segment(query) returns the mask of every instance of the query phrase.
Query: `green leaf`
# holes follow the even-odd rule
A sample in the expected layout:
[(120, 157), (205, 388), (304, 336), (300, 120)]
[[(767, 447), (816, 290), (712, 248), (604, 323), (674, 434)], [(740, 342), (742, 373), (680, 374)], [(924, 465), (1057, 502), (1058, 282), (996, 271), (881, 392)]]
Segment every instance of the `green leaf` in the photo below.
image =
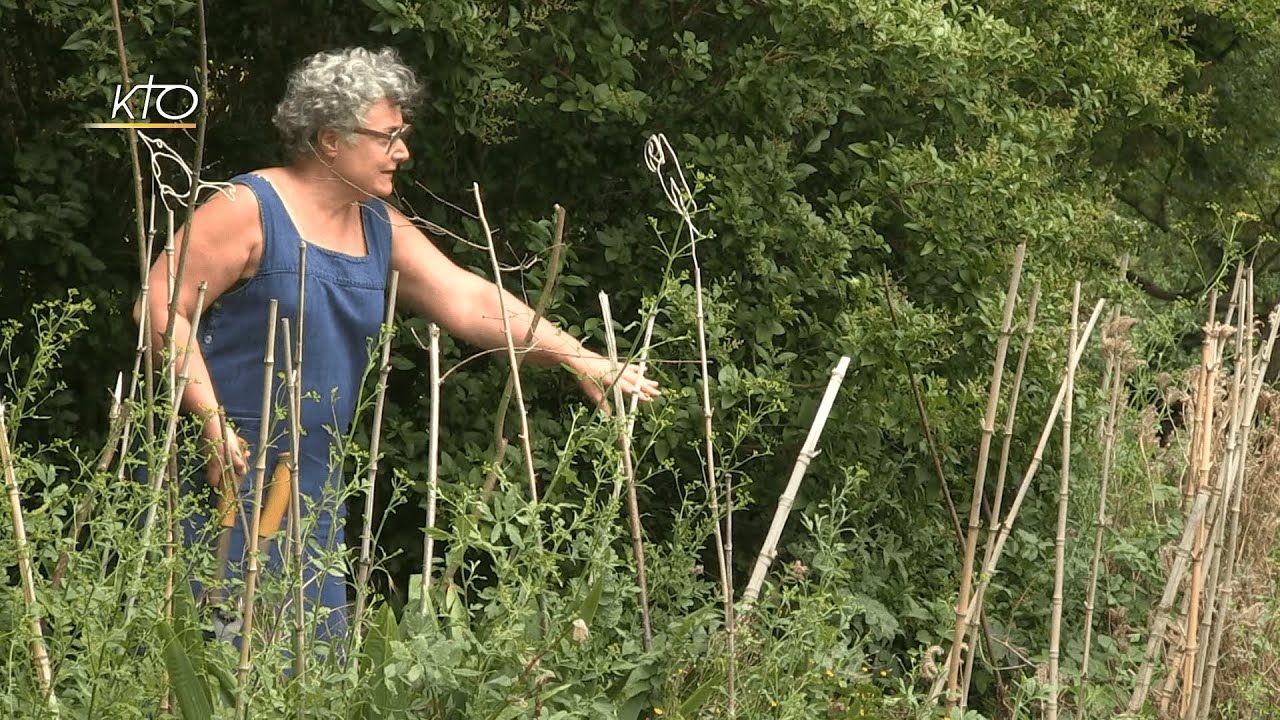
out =
[(164, 661), (180, 712), (185, 720), (208, 720), (213, 714), (208, 686), (197, 674), (185, 649), (179, 641), (173, 629), (166, 620), (160, 620), (156, 626), (157, 632), (164, 644)]
[(683, 717), (694, 717), (699, 710), (719, 687), (720, 683), (720, 678), (716, 677), (708, 681), (694, 691), (679, 707), (679, 715)]

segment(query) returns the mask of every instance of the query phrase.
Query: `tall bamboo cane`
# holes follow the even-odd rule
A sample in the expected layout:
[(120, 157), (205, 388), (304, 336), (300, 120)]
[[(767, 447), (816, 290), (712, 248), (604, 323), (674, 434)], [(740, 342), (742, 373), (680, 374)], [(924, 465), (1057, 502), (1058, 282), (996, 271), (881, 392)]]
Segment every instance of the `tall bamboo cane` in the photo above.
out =
[(786, 487), (781, 495), (770, 526), (759, 554), (753, 567), (753, 571), (742, 597), (744, 614), (749, 612), (758, 598), (768, 571), (777, 553), (777, 546), (804, 476), (810, 463), (817, 453), (817, 445), (843, 381), (850, 361), (849, 356), (842, 356), (831, 372), (829, 382), (792, 471)]
[[(281, 318), (281, 322), (286, 370), (290, 445), (288, 464), (291, 495), (288, 508), (289, 513), (288, 550), (282, 553), (282, 557), (288, 557), (289, 572), (297, 574), (290, 586), (293, 596), (285, 601), (292, 606), (293, 623), (294, 679), (298, 688), (305, 687), (306, 661), (304, 570), (302, 559), (304, 544), (302, 531), (301, 496), (299, 484), (299, 465), (301, 434), (300, 415), (301, 383), (300, 369), (294, 362), (294, 346), (291, 339), (289, 318)], [(305, 712), (301, 691), (295, 708), (297, 720), (303, 720)]]
[(998, 405), (1005, 360), (1027, 244), (1023, 241), (1015, 250), (1009, 284), (1005, 299), (1000, 334), (997, 345), (985, 412), (982, 422), (976, 473), (973, 487), (964, 552), (952, 645), (949, 656), (947, 711), (951, 710), (961, 699), (959, 688), (961, 650), (967, 627), (965, 619), (969, 609), (971, 598), (972, 577), (980, 527), (982, 502), (990, 448)]
[[(633, 557), (636, 563), (637, 582), (639, 589), (642, 620), (642, 643), (646, 652), (652, 647), (652, 634), (643, 538), (643, 530), (637, 496), (635, 474), (631, 452), (630, 436), (626, 430), (628, 420), (627, 409), (619, 383), (615, 381), (612, 385), (613, 403), (615, 415), (614, 422), (618, 431), (618, 438), (621, 454), (621, 467), (626, 488), (628, 513), (631, 532)], [(599, 296), (606, 333), (607, 348), (615, 379), (619, 374), (618, 351), (611, 310), (607, 294), (602, 291)]]
[(1187, 573), (1191, 550), (1199, 523), (1203, 520), (1209, 502), (1209, 491), (1207, 487), (1201, 489), (1194, 498), (1163, 594), (1152, 616), (1152, 621), (1138, 676), (1126, 710), (1130, 714), (1138, 713), (1145, 702), (1150, 686), (1156, 653), (1164, 638), (1170, 612), (1182, 581)]
[(434, 551), (434, 538), (431, 531), (435, 528), (438, 485), (440, 395), (441, 390), (440, 375), (440, 352), (439, 348), (440, 330), (434, 322), (429, 325), (429, 359), (431, 394), (430, 403), (430, 423), (426, 525), (424, 536), (424, 555), (422, 577), (421, 613), (425, 615), (428, 609)]
[(365, 482), (365, 499), (354, 616), (355, 647), (359, 648), (371, 566), (372, 531), (377, 470), (380, 451), (381, 429), (387, 382), (391, 367), (390, 359), (391, 341), (394, 334), (394, 324), (399, 272), (392, 270), (390, 279), (383, 325), (378, 383), (376, 393), (373, 423), (370, 445), (370, 459)]
[(1115, 345), (1107, 355), (1108, 374), (1108, 409), (1104, 425), (1103, 463), (1100, 481), (1098, 507), (1089, 581), (1087, 585), (1083, 625), (1084, 635), (1080, 675), (1081, 693), (1088, 684), (1096, 593), (1102, 546), (1107, 525), (1106, 508), (1110, 477), (1114, 465), (1116, 428), (1119, 411), (1120, 391), (1125, 378), (1124, 360), (1119, 353), (1119, 338), (1113, 338)]
[(31, 634), (31, 651), (41, 692), (51, 712), (56, 716), (59, 706), (52, 682), (52, 671), (48, 654), (43, 638), (42, 621), (37, 602), (32, 564), (28, 548), (21, 499), (8, 437), (9, 432), (5, 418), (5, 404), (0, 401), (0, 458), (10, 505), (10, 511), (15, 537), (15, 547), (23, 590), (25, 608), (29, 616), (29, 627)]
[[(1234, 462), (1240, 450), (1238, 442), (1242, 429), (1241, 399), (1248, 367), (1243, 360), (1245, 356), (1245, 323), (1240, 323), (1235, 330), (1235, 363), (1225, 415), (1227, 430), (1226, 444), (1212, 484), (1210, 506), (1214, 516), (1209, 520), (1208, 543), (1204, 550), (1207, 582), (1201, 600), (1201, 616), (1196, 638), (1210, 638), (1213, 625), (1216, 620), (1217, 592), (1222, 571), (1221, 551), (1231, 498), (1234, 491)], [(1190, 658), (1193, 670), (1193, 679), (1190, 696), (1184, 699), (1182, 717), (1186, 720), (1193, 720), (1198, 712), (1207, 662), (1208, 643), (1201, 640), (1195, 654)], [(1245, 287), (1241, 293), (1247, 295), (1248, 291)], [(1223, 325), (1224, 333), (1231, 329)]]
[(251, 694), (248, 688), (248, 678), (251, 667), (256, 590), (259, 573), (259, 543), (264, 485), (267, 468), (266, 458), (269, 441), (272, 416), (272, 389), (278, 307), (278, 300), (272, 299), (269, 304), (267, 337), (263, 363), (263, 380), (258, 444), (256, 448), (257, 456), (248, 540), (247, 564), (242, 610), (243, 620), (241, 638), (236, 715), (239, 720), (245, 720), (248, 716)]
[[(1070, 473), (1071, 434), (1075, 387), (1075, 367), (1068, 365), (1065, 382), (1067, 389), (1062, 422), (1062, 451), (1059, 490), (1057, 526), (1055, 538), (1055, 570), (1051, 614), (1048, 680), (1051, 687), (1047, 703), (1047, 720), (1058, 720), (1058, 700), (1061, 690), (1059, 667), (1065, 562), (1065, 540), (1067, 521)], [(1081, 282), (1075, 281), (1073, 288), (1069, 357), (1074, 354), (1078, 340), (1078, 327)]]
[[(702, 236), (691, 218), (695, 207), (692, 193), (685, 179), (677, 156), (663, 134), (651, 135), (645, 146), (646, 167), (659, 177), (664, 194), (685, 225), (690, 237), (690, 252), (695, 288), (695, 312), (697, 329), (701, 383), (705, 467), (709, 504), (712, 518), (716, 558), (719, 570), (723, 609), (727, 633), (726, 681), (728, 694), (727, 713), (730, 718), (736, 717), (736, 624), (734, 617), (733, 593), (725, 550), (725, 539), (720, 523), (719, 493), (713, 439), (713, 413), (710, 400), (708, 358), (706, 339), (704, 299), (701, 270), (697, 252), (697, 243)], [(664, 180), (661, 174), (662, 168), (669, 160), (676, 176)]]
[[(142, 315), (144, 319), (140, 323), (140, 333), (145, 327), (146, 333), (140, 340), (139, 362), (145, 369), (145, 387), (147, 399), (147, 412), (145, 423), (147, 445), (151, 446), (154, 441), (154, 420), (152, 416), (154, 397), (153, 341), (150, 330), (150, 314), (146, 290), (151, 260), (151, 244), (147, 237), (143, 216), (145, 206), (141, 162), (138, 145), (137, 128), (127, 128), (126, 133), (132, 173), (139, 269), (143, 291), (142, 300)], [(118, 0), (112, 0), (112, 18), (121, 78), (121, 85), (126, 94), (132, 94), (132, 80), (124, 38), (122, 19)], [(119, 477), (123, 479), (125, 468), (125, 452), (122, 448)], [(127, 426), (121, 440), (124, 449), (130, 439)], [(137, 370), (135, 369), (135, 381), (131, 386), (130, 399), (136, 384)]]

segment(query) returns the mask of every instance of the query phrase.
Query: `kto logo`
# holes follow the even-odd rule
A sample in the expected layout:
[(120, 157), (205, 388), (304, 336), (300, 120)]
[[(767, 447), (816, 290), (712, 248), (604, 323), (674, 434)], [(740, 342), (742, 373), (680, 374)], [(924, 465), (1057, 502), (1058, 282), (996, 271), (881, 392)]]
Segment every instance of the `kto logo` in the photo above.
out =
[[(183, 121), (192, 116), (199, 107), (199, 97), (196, 90), (184, 84), (155, 84), (153, 74), (145, 84), (135, 85), (126, 92), (121, 85), (117, 85), (111, 115), (113, 122), (85, 123), (87, 128), (180, 128), (195, 129), (196, 123)], [(130, 102), (138, 95), (139, 91), (143, 91), (141, 108), (136, 117)], [(149, 121), (149, 114), (152, 110), (167, 122)], [(122, 116), (128, 120), (116, 120)]]

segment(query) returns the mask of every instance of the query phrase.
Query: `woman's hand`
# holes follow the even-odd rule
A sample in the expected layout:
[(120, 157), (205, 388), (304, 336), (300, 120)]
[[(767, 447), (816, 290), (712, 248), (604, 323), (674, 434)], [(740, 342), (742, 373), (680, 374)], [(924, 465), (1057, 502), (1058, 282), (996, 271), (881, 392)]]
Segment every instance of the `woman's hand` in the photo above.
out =
[(247, 472), (249, 443), (237, 434), (233, 424), (219, 412), (207, 414), (201, 430), (203, 450), (206, 458), (207, 480), (211, 487), (219, 487), (224, 478), (229, 478), (233, 483), (232, 487), (238, 487), (238, 482)]
[(660, 387), (656, 381), (643, 376), (638, 365), (628, 364), (619, 367), (607, 358), (594, 354), (580, 359), (571, 368), (575, 373), (580, 386), (589, 399), (607, 412), (609, 408), (606, 391), (610, 390), (615, 379), (624, 395), (637, 397), (644, 402), (649, 402), (661, 394)]

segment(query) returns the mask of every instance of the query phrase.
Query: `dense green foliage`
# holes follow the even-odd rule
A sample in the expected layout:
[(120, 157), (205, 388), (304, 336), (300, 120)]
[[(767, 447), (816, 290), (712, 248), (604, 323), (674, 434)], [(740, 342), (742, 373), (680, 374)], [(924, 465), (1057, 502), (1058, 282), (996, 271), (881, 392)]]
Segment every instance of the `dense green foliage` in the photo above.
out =
[[(1133, 340), (1151, 367), (1133, 381), (1139, 397), (1153, 397), (1156, 372), (1180, 368), (1200, 321), (1181, 300), (1199, 299), (1234, 258), (1256, 258), (1261, 288), (1279, 295), (1270, 236), (1280, 219), (1272, 171), (1280, 138), (1269, 125), (1280, 49), (1277, 3), (1046, 1), (801, 0), (601, 3), (365, 0), (364, 4), (311, 0), (292, 6), (250, 1), (210, 9), (207, 175), (220, 179), (280, 161), (269, 119), (291, 64), (313, 51), (351, 44), (395, 46), (428, 86), (398, 194), (400, 206), (465, 236), (476, 237), (476, 224), (449, 204), (470, 208), (469, 183), (479, 182), (509, 261), (544, 257), (553, 202), (568, 208), (566, 274), (555, 293), (552, 318), (604, 348), (595, 293), (608, 291), (628, 350), (638, 337), (640, 311), (658, 308), (656, 367), (666, 397), (641, 419), (643, 504), (650, 537), (689, 555), (667, 563), (715, 564), (686, 510), (705, 504), (700, 465), (701, 424), (692, 289), (679, 226), (641, 160), (650, 133), (665, 132), (696, 179), (709, 324), (719, 450), (747, 508), (735, 518), (736, 576), (745, 576), (835, 358), (848, 354), (854, 362), (797, 508), (817, 518), (834, 496), (845, 500), (839, 559), (812, 562), (820, 533), (792, 522), (777, 565), (804, 558), (821, 583), (842, 582), (831, 614), (876, 667), (911, 673), (922, 647), (947, 644), (960, 554), (910, 390), (909, 371), (917, 374), (951, 493), (963, 519), (1012, 247), (1029, 242), (1028, 279), (1043, 284), (1040, 323), (1028, 370), (1012, 465), (1025, 468), (1060, 374), (1071, 278), (1085, 280), (1087, 298), (1115, 297), (1146, 319)], [(29, 320), (28, 308), (74, 289), (95, 308), (62, 359), (61, 384), (17, 437), (52, 489), (71, 464), (69, 447), (95, 450), (107, 424), (103, 389), (131, 362), (134, 330), (125, 312), (139, 284), (130, 167), (124, 135), (80, 126), (107, 117), (119, 71), (110, 5), (100, 0), (0, 2), (0, 318)], [(384, 466), (404, 475), (409, 502), (393, 510), (381, 539), (388, 595), (400, 605), (420, 557), (426, 442), (426, 356), (401, 332), (384, 427)], [(1049, 472), (1031, 499), (992, 603), (999, 633), (1036, 656), (1026, 663), (1003, 651), (991, 660), (1033, 677), (1046, 636), (1056, 479)], [(492, 450), (492, 415), (507, 367), (481, 358), (449, 376), (443, 407), (443, 494), (460, 507), (480, 483)], [(142, 0), (122, 9), (131, 73), (196, 84), (195, 15), (191, 0)], [(563, 373), (531, 371), (534, 450), (547, 477), (558, 467), (576, 480), (562, 501), (587, 506), (591, 461), (559, 462), (579, 419)], [(1136, 519), (1134, 545), (1116, 550), (1117, 573), (1142, 579), (1106, 599), (1144, 614), (1159, 571), (1155, 550), (1176, 529)], [(18, 378), (31, 363), (37, 333), (15, 333), (5, 369)], [(472, 548), (486, 574), (490, 594), (508, 582), (494, 548)], [(1079, 400), (1076, 423), (1096, 428), (1102, 401), (1092, 389)], [(441, 244), (463, 265), (488, 268), (475, 247), (442, 238)], [(1126, 671), (1126, 637), (1099, 659), (1104, 673)], [(539, 295), (547, 268), (535, 263), (518, 281), (532, 299)], [(585, 579), (554, 574), (542, 587), (585, 593)], [(991, 675), (979, 673), (979, 706), (996, 707)], [(1088, 575), (1084, 544), (1071, 561), (1071, 577)], [(446, 341), (446, 367), (473, 352)], [(513, 447), (505, 464), (519, 488), (520, 458)], [(1096, 477), (1096, 456), (1077, 462), (1081, 478)], [(1131, 255), (1129, 283), (1118, 282), (1117, 260)], [(1082, 508), (1072, 521), (1083, 537), (1093, 529)], [(1128, 478), (1138, 478), (1145, 458), (1134, 448)], [(172, 132), (164, 137), (189, 154), (192, 141)], [(634, 639), (635, 617), (610, 621)]]

